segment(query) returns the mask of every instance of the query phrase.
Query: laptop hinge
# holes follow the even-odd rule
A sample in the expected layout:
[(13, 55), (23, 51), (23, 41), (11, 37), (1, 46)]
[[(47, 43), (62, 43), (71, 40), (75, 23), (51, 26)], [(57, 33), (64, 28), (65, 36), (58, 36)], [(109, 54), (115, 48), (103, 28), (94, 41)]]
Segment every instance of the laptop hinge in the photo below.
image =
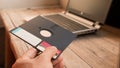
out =
[(93, 25), (93, 27), (97, 28), (98, 29), (102, 28), (101, 27), (100, 22), (96, 21)]

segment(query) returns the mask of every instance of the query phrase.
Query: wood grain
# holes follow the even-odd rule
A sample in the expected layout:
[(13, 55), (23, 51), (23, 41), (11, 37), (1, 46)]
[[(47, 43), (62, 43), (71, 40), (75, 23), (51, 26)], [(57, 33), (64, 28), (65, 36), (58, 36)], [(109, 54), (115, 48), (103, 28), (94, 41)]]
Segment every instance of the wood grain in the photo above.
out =
[[(120, 45), (120, 37), (113, 34), (109, 32), (102, 29), (95, 34), (87, 35), (80, 36), (70, 44), (68, 48), (66, 48), (62, 55), (63, 55), (65, 64), (67, 68), (118, 68), (119, 53), (120, 53), (119, 49)], [(10, 33), (8, 32), (12, 29), (19, 26), (29, 20), (39, 15), (44, 14), (55, 13), (59, 13), (63, 11), (62, 9), (58, 8), (40, 9), (36, 8), (38, 9), (16, 9), (2, 10), (1, 13), (2, 18), (10, 40), (9, 40), (12, 45), (10, 45), (11, 48), (16, 58), (16, 59), (23, 55), (31, 46), (28, 44), (24, 42)]]

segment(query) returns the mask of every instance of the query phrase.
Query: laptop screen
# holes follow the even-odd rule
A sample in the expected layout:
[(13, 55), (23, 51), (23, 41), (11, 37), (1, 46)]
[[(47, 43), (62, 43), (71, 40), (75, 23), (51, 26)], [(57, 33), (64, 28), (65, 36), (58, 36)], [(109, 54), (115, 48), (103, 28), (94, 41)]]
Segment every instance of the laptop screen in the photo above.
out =
[(82, 16), (93, 21), (98, 21), (96, 22), (104, 23), (105, 20), (109, 9), (111, 4), (112, 0), (69, 0), (67, 11), (70, 12), (71, 12), (80, 16)]

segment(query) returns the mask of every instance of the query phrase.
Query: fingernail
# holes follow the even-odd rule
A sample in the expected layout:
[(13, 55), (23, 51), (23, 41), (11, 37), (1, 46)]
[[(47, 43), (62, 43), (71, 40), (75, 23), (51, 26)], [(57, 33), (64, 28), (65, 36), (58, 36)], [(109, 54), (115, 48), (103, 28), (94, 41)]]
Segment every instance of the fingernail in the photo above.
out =
[(56, 50), (58, 49), (54, 46), (52, 46), (49, 48)]

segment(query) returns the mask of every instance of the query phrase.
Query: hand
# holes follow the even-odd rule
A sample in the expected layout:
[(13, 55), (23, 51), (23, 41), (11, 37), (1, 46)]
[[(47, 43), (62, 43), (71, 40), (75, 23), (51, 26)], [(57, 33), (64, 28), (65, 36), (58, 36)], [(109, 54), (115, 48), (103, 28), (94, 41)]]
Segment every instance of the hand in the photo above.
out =
[(37, 50), (33, 48), (30, 48), (22, 57), (18, 58), (14, 64), (13, 64), (12, 68), (64, 68), (63, 59), (60, 55), (59, 58), (55, 60), (52, 60), (51, 62), (51, 58), (56, 54), (57, 50), (57, 48), (52, 46), (47, 48), (46, 49), (42, 54), (41, 54), (37, 56), (36, 57), (37, 51)]

